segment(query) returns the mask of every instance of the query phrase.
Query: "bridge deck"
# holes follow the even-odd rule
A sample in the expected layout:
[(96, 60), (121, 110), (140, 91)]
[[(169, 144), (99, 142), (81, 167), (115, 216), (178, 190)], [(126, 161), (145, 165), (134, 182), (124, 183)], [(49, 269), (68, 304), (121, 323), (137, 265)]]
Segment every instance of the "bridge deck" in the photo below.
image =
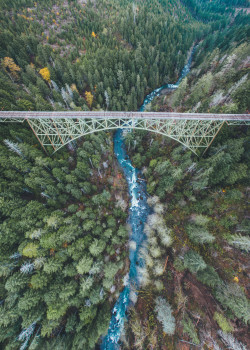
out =
[(91, 112), (79, 111), (48, 112), (38, 111), (34, 112), (18, 111), (0, 111), (0, 123), (2, 118), (3, 119), (37, 119), (89, 119), (93, 118), (108, 119), (120, 118), (125, 119), (137, 118), (150, 119), (169, 119), (202, 120), (241, 121), (250, 121), (250, 114), (215, 114), (193, 113), (179, 113), (157, 112), (109, 112), (101, 111)]

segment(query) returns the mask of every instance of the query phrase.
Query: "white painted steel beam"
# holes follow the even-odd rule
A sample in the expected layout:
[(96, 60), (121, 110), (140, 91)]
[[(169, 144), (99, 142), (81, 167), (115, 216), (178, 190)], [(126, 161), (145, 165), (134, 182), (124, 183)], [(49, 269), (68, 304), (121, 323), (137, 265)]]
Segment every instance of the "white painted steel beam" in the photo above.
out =
[(196, 154), (199, 148), (205, 150), (209, 147), (225, 122), (229, 125), (245, 125), (250, 124), (250, 115), (209, 114), (171, 113), (129, 112), (27, 112), (18, 112), (0, 112), (0, 122), (22, 122), (26, 119), (34, 133), (44, 149), (49, 148), (55, 152), (73, 140), (94, 132), (110, 130), (119, 128), (144, 130), (157, 133), (173, 139), (179, 142)]

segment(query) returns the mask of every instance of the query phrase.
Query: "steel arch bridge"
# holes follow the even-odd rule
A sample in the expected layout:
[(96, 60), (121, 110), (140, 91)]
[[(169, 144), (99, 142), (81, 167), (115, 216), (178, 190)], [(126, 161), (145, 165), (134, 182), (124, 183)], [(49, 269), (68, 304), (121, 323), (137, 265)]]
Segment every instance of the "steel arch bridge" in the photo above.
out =
[(2, 111), (0, 114), (0, 122), (22, 122), (27, 121), (40, 143), (44, 150), (51, 149), (54, 153), (73, 140), (91, 133), (121, 128), (125, 129), (139, 129), (157, 133), (171, 138), (179, 142), (196, 154), (198, 149), (207, 150), (222, 127), (226, 123), (229, 125), (250, 125), (250, 114), (241, 114), (236, 115), (228, 114), (210, 114), (188, 113), (171, 113), (137, 112), (106, 112), (102, 111), (94, 112), (34, 112)]

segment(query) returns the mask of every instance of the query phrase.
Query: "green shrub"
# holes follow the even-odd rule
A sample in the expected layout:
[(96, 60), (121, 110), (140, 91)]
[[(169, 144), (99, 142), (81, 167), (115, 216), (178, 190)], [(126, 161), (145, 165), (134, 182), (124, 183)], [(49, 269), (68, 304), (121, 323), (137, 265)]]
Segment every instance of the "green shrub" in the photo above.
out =
[(193, 343), (198, 345), (199, 343), (200, 345), (200, 341), (199, 339), (194, 325), (191, 320), (187, 315), (182, 321), (183, 330), (183, 334), (184, 333), (188, 334)]
[(187, 228), (187, 232), (190, 238), (193, 242), (198, 244), (211, 243), (215, 240), (215, 237), (211, 234), (208, 231), (208, 230), (201, 226), (193, 225), (188, 225)]
[(247, 252), (250, 252), (250, 238), (246, 236), (243, 236), (239, 234), (234, 234), (236, 235), (231, 235), (229, 239), (229, 244), (234, 246), (239, 249), (243, 250)]
[(220, 224), (227, 229), (228, 229), (234, 226), (238, 223), (237, 220), (237, 218), (233, 216), (227, 216), (221, 219), (220, 220)]
[(184, 266), (189, 269), (191, 273), (196, 273), (200, 270), (204, 270), (207, 266), (205, 262), (201, 256), (196, 252), (192, 250), (191, 250), (187, 252), (184, 257)]
[(72, 204), (68, 206), (68, 211), (71, 213), (75, 213), (77, 211), (78, 207), (78, 205), (76, 204)]
[(236, 189), (231, 189), (233, 190), (228, 190), (226, 193), (225, 198), (229, 200), (232, 200), (237, 201), (241, 200), (243, 196), (242, 192)]
[(157, 317), (158, 321), (162, 324), (164, 332), (169, 335), (173, 335), (175, 331), (175, 319), (172, 315), (172, 309), (170, 305), (166, 300), (161, 297), (158, 297), (155, 302), (156, 302), (155, 311), (157, 313)]
[(216, 271), (215, 271), (213, 267), (209, 266), (206, 267), (206, 268), (197, 272), (197, 279), (201, 282), (211, 287), (214, 287), (221, 282), (220, 278)]
[(196, 225), (202, 226), (206, 226), (211, 219), (204, 215), (200, 214), (196, 215), (195, 214), (192, 220), (193, 221), (194, 221)]
[(240, 287), (236, 284), (227, 284), (223, 282), (216, 287), (215, 292), (215, 296), (220, 303), (225, 307), (229, 309), (234, 313), (237, 318), (241, 319), (247, 324), (250, 320), (250, 303), (246, 296)]
[(76, 268), (77, 268), (77, 270), (79, 274), (83, 274), (88, 273), (91, 268), (93, 261), (93, 260), (90, 256), (86, 255), (85, 254), (79, 262)]
[(233, 327), (231, 325), (223, 315), (217, 312), (215, 312), (213, 317), (214, 319), (218, 324), (222, 331), (228, 333), (233, 331)]
[(174, 264), (173, 264), (175, 269), (180, 272), (184, 271), (185, 269), (184, 263), (182, 259), (179, 257), (178, 257), (174, 260)]

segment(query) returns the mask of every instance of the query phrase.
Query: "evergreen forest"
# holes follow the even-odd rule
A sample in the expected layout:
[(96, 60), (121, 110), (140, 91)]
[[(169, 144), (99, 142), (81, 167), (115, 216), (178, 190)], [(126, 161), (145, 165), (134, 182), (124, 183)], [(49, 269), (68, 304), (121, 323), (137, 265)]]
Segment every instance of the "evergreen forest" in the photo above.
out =
[[(192, 49), (196, 46), (190, 72), (175, 90), (166, 88), (146, 107), (147, 111), (174, 112), (250, 114), (250, 89), (249, 0), (0, 0), (0, 111), (137, 111), (147, 95), (157, 88), (177, 81)], [(135, 249), (128, 220), (131, 202), (125, 177), (114, 152), (114, 131), (100, 131), (72, 141), (51, 156), (45, 152), (27, 123), (4, 123), (0, 122), (0, 350), (102, 350), (103, 337), (107, 334), (114, 306), (127, 281), (130, 269), (130, 253)], [(249, 130), (247, 125), (224, 125), (206, 153), (196, 155), (180, 143), (159, 134), (136, 130), (124, 133), (124, 141), (129, 158), (147, 186), (147, 203), (150, 209), (144, 228), (146, 240), (138, 252), (145, 264), (138, 270), (141, 288), (133, 295), (118, 346), (105, 349), (138, 350), (217, 350), (221, 349), (246, 350), (250, 348), (249, 327), (250, 320), (249, 281), (250, 224), (249, 219), (249, 175), (250, 165)]]

